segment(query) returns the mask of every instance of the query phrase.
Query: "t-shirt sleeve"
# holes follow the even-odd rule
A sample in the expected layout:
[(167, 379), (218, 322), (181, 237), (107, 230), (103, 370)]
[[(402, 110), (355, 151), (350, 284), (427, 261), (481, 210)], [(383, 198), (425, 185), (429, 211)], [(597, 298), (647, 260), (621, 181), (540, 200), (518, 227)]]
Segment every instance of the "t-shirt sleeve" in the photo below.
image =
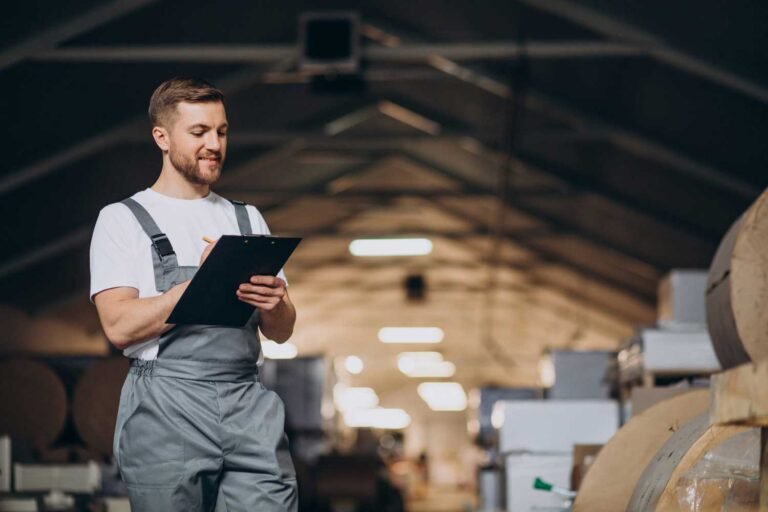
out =
[(135, 233), (131, 230), (133, 224), (130, 211), (125, 206), (118, 204), (112, 204), (102, 209), (98, 217), (92, 236), (90, 250), (90, 301), (98, 292), (117, 287), (130, 287), (139, 289), (139, 280), (136, 259)]
[[(267, 235), (272, 234), (265, 220), (259, 211), (254, 207), (250, 205), (246, 207), (254, 234)], [(281, 269), (277, 275), (286, 282), (286, 286), (288, 286), (288, 281), (283, 269)]]

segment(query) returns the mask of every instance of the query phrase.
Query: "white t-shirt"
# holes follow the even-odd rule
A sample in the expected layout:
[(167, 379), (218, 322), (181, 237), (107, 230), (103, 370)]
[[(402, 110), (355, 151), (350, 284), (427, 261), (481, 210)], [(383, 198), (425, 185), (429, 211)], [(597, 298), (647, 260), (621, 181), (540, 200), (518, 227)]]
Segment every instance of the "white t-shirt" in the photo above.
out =
[[(138, 290), (140, 299), (160, 295), (156, 288), (152, 257), (151, 241), (127, 206), (119, 203), (114, 203), (102, 208), (95, 226), (90, 246), (90, 300), (99, 292), (116, 287), (130, 287)], [(207, 243), (203, 241), (202, 236), (216, 239), (223, 235), (240, 235), (233, 203), (212, 192), (204, 198), (187, 200), (166, 196), (147, 188), (131, 197), (145, 208), (172, 244), (180, 266), (197, 266)], [(124, 349), (125, 356), (143, 359), (156, 359), (159, 337)], [(271, 234), (263, 217), (255, 207), (248, 205), (247, 210), (254, 234)], [(282, 269), (279, 276), (286, 279)]]

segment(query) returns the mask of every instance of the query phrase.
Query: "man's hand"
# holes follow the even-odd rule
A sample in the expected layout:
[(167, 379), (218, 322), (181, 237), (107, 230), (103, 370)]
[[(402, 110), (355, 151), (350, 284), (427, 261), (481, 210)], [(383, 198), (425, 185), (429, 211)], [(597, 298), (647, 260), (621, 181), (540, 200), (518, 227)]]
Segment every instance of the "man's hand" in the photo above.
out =
[(238, 299), (255, 307), (264, 312), (271, 312), (285, 303), (283, 300), (286, 295), (286, 283), (280, 277), (266, 276), (252, 276), (249, 282), (241, 284), (236, 292)]

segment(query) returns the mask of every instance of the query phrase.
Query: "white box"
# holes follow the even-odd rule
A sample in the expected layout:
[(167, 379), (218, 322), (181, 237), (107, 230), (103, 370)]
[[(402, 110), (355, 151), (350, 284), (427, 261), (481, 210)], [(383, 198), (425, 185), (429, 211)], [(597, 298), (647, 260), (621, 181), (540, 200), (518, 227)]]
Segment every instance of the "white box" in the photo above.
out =
[(688, 331), (673, 331), (658, 329), (644, 329), (641, 334), (643, 351), (643, 365), (645, 370), (657, 373), (712, 373), (722, 370), (713, 348), (709, 334), (705, 329)]
[(6, 436), (0, 436), (0, 492), (11, 492), (11, 444), (10, 437)]
[(552, 493), (534, 489), (533, 485), (535, 478), (539, 477), (548, 483), (568, 489), (570, 485), (570, 477), (572, 466), (572, 455), (556, 455), (517, 454), (506, 457), (505, 461), (506, 479), (506, 499), (508, 512), (526, 512), (564, 509), (564, 498)]
[(660, 281), (658, 289), (658, 321), (661, 326), (672, 326), (678, 324), (687, 324), (706, 325), (706, 307), (705, 299), (708, 271), (696, 269), (676, 269), (671, 271)]
[(85, 493), (91, 493), (101, 487), (101, 470), (98, 464), (92, 461), (84, 464), (14, 464), (15, 490), (19, 492), (56, 490)]
[(619, 426), (619, 404), (613, 400), (552, 400), (538, 401), (524, 400), (522, 401), (503, 401), (496, 404), (501, 422), (499, 440), (501, 453), (516, 451), (553, 453), (571, 453), (575, 444), (604, 444), (615, 434)]
[(37, 512), (38, 510), (37, 500), (33, 498), (5, 497), (0, 497), (0, 512)]

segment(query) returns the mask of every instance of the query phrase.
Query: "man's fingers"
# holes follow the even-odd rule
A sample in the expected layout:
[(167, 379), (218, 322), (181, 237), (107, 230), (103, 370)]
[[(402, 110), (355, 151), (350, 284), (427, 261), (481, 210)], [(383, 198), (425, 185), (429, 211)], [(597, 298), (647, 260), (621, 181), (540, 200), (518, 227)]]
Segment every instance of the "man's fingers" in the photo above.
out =
[(238, 289), (239, 292), (260, 295), (278, 297), (282, 297), (284, 294), (284, 289), (280, 288), (274, 288), (263, 286), (259, 286), (247, 284), (243, 283)]
[(238, 299), (243, 302), (248, 304), (261, 310), (270, 311), (277, 307), (280, 301), (275, 299), (265, 300), (256, 300), (252, 299), (248, 296), (238, 295)]
[(273, 287), (285, 287), (285, 283), (283, 279), (275, 276), (261, 276), (255, 275), (250, 277), (250, 282), (251, 284), (268, 286)]

